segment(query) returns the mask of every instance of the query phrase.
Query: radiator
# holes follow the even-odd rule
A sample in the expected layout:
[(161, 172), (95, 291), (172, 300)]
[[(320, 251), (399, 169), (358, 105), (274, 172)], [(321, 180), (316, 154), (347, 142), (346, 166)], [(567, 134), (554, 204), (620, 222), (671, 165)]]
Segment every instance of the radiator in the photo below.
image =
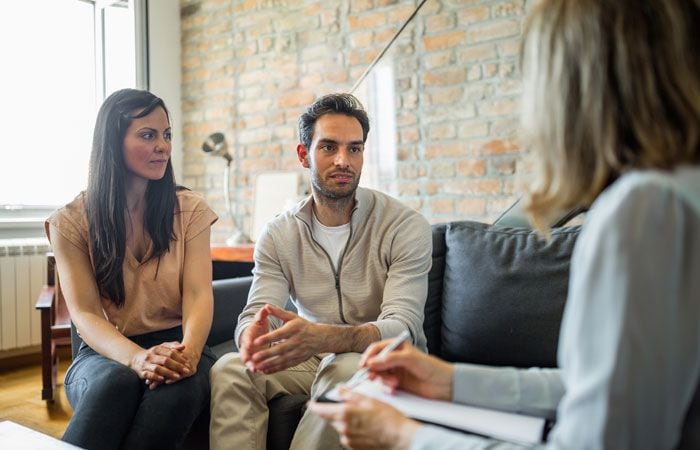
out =
[(46, 282), (46, 270), (47, 265), (46, 254), (50, 249), (47, 240), (43, 238), (34, 238), (30, 239), (6, 239), (0, 240), (0, 350), (4, 351), (39, 345), (41, 341), (40, 314), (35, 308), (36, 299), (42, 287)]

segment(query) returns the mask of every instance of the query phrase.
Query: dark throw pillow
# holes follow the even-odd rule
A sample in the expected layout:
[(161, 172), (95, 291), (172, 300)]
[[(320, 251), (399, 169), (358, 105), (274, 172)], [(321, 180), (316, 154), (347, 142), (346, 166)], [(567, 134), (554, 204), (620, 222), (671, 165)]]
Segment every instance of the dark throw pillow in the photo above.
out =
[(556, 367), (556, 355), (560, 325), (567, 293), (570, 259), (580, 227), (553, 229), (551, 239), (546, 241), (530, 229), (498, 227), (476, 222), (465, 221), (448, 223), (444, 231), (446, 248), (442, 298), (441, 356), (449, 361), (522, 367)]

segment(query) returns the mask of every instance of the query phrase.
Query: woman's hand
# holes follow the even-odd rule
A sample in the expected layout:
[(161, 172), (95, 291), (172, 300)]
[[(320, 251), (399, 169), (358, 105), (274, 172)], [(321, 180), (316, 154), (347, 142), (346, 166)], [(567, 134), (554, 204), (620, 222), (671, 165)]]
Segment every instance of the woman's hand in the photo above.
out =
[(368, 368), (370, 380), (378, 378), (393, 392), (398, 388), (428, 398), (451, 401), (454, 369), (453, 365), (420, 351), (408, 343), (404, 343), (386, 356), (378, 356), (382, 349), (391, 343), (391, 339), (371, 344), (364, 353), (360, 361), (360, 366)]
[(197, 364), (199, 359), (198, 355), (190, 354), (186, 351), (186, 347), (182, 344), (178, 342), (166, 342), (138, 352), (133, 356), (130, 362), (129, 367), (137, 373), (140, 378), (144, 379), (150, 389), (154, 389), (161, 384), (171, 384), (189, 376), (195, 373), (196, 369), (195, 358)]
[(408, 418), (391, 406), (365, 396), (344, 390), (341, 394), (344, 403), (327, 403), (309, 402), (308, 407), (312, 412), (329, 421), (339, 434), (341, 445), (348, 449), (409, 449), (414, 433), (422, 426), (417, 422)]

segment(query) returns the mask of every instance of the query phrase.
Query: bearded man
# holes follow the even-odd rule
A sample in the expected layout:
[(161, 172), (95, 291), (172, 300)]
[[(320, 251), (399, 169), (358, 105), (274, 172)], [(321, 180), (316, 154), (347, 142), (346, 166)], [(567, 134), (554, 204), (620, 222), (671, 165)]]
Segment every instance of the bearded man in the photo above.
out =
[[(267, 400), (286, 394), (304, 394), (313, 396), (349, 378), (357, 369), (361, 353), (373, 342), (398, 336), (405, 330), (409, 331), (416, 346), (426, 351), (426, 339), (422, 328), (432, 249), (431, 228), (424, 217), (391, 197), (376, 191), (358, 187), (369, 126), (368, 116), (359, 101), (351, 94), (333, 94), (322, 97), (305, 110), (299, 120), (299, 143), (296, 150), (301, 165), (310, 170), (312, 194), (293, 208), (270, 221), (256, 243), (254, 277), (247, 303), (238, 320), (235, 339), (241, 352), (224, 355), (211, 370), (212, 397), (210, 435), (211, 448), (265, 449), (268, 413)], [(291, 445), (292, 449), (325, 449), (340, 448), (338, 433), (317, 416), (309, 413), (302, 417)], [(289, 298), (295, 304), (298, 315), (283, 309)]]

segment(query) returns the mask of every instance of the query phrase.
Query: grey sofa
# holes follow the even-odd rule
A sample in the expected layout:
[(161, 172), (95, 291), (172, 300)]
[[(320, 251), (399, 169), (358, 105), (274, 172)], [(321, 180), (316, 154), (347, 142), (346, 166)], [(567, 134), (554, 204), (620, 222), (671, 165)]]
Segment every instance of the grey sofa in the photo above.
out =
[[(527, 228), (490, 225), (475, 222), (461, 221), (433, 225), (433, 264), (430, 273), (424, 325), (429, 352), (449, 361), (520, 367), (555, 367), (559, 328), (567, 292), (569, 263), (579, 227), (556, 228), (550, 241), (545, 241)], [(214, 281), (215, 319), (208, 343), (218, 355), (236, 350), (232, 340), (237, 317), (245, 304), (252, 277)], [(302, 396), (284, 396), (269, 402), (268, 449), (288, 449), (307, 397)], [(205, 417), (190, 436), (201, 436), (194, 448), (206, 448)]]

